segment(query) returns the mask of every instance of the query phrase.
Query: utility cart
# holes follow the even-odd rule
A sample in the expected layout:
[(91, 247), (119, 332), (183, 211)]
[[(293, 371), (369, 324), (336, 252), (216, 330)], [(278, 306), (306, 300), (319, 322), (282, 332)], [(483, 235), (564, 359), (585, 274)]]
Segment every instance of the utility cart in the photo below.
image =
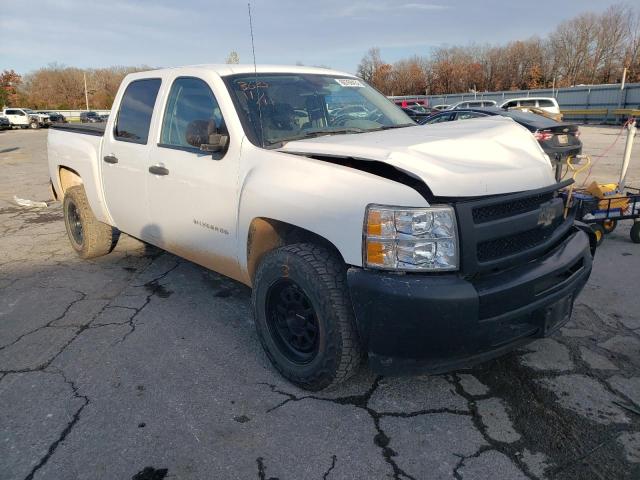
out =
[[(614, 231), (619, 221), (624, 220), (632, 220), (633, 224), (630, 233), (631, 240), (635, 243), (640, 243), (640, 189), (626, 186), (625, 181), (636, 130), (636, 124), (635, 119), (630, 119), (625, 125), (627, 132), (627, 139), (623, 159), (623, 163), (618, 183), (602, 184), (593, 181), (587, 188), (574, 189), (573, 185), (564, 192), (566, 205), (565, 216), (569, 208), (576, 208), (576, 218), (590, 225), (595, 234), (599, 245), (604, 239), (605, 235)], [(582, 156), (587, 158), (587, 163), (578, 167), (571, 159), (567, 160), (568, 168), (573, 171), (574, 181), (579, 173), (587, 168), (591, 162), (590, 156)]]

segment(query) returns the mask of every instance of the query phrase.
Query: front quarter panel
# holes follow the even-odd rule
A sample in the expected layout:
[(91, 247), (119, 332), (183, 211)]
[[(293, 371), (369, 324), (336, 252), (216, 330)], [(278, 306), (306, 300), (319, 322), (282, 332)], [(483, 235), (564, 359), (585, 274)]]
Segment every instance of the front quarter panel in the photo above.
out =
[(245, 140), (241, 158), (241, 189), (238, 218), (239, 248), (238, 255), (241, 267), (247, 272), (247, 241), (252, 220), (260, 217), (282, 221), (310, 231), (326, 239), (336, 247), (348, 265), (362, 266), (362, 232), (366, 206), (372, 203), (415, 207), (428, 206), (427, 201), (413, 189), (400, 183), (351, 168), (301, 156), (266, 150), (256, 147)]

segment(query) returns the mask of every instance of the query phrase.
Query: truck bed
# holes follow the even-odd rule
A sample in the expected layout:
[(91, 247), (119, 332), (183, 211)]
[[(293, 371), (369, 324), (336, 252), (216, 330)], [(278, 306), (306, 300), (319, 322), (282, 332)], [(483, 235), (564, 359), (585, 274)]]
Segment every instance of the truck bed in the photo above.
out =
[(52, 124), (50, 128), (68, 131), (71, 132), (85, 134), (90, 135), (103, 136), (106, 128), (106, 122), (102, 122), (98, 123), (78, 123), (56, 124)]

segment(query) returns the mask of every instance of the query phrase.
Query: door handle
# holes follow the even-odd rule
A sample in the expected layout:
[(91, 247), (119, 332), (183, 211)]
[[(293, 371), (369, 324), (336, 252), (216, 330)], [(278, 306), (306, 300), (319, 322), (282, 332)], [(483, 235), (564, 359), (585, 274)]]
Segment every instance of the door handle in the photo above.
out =
[(149, 172), (155, 175), (159, 175), (163, 176), (169, 174), (169, 170), (163, 166), (158, 165), (154, 165), (149, 167)]
[(107, 163), (114, 164), (118, 163), (118, 158), (112, 155), (107, 155), (103, 157), (103, 160)]

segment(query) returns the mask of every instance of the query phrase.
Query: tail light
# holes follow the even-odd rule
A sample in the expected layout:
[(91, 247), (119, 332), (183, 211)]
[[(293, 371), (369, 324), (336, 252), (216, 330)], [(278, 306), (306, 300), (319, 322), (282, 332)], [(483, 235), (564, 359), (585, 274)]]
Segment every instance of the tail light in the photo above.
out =
[(553, 136), (554, 135), (550, 132), (542, 131), (537, 131), (533, 133), (533, 134), (537, 141), (546, 141), (552, 138)]

